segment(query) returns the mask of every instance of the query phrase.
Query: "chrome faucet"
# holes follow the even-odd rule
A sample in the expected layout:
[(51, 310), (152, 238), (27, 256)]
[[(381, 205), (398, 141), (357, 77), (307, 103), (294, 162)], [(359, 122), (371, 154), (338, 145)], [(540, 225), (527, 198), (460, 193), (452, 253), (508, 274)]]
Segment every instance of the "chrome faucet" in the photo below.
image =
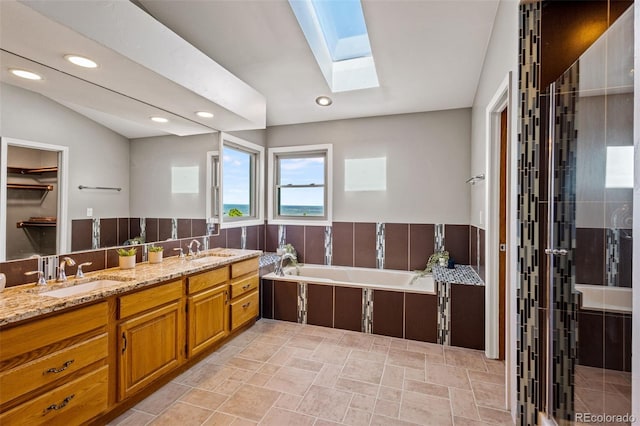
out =
[(84, 276), (83, 267), (92, 265), (92, 262), (85, 262), (78, 265), (78, 266), (76, 274), (76, 278), (83, 278)]
[(58, 269), (58, 273), (56, 281), (59, 282), (63, 282), (67, 280), (66, 274), (65, 271), (65, 265), (69, 266), (73, 266), (77, 264), (76, 263), (72, 258), (68, 257), (64, 257), (60, 263)]
[(284, 254), (280, 256), (279, 262), (276, 263), (275, 270), (275, 275), (283, 277), (284, 275), (283, 264), (285, 260), (289, 259), (290, 260), (296, 261), (297, 257), (291, 253), (284, 253)]
[(42, 286), (47, 285), (46, 278), (45, 280), (44, 275), (42, 271), (38, 270), (33, 270), (35, 271), (29, 271), (24, 273), (25, 276), (29, 276), (37, 274), (38, 276), (37, 285)]
[[(195, 256), (196, 257), (200, 255), (200, 249), (201, 243), (197, 240), (195, 239), (191, 241), (188, 246), (189, 251), (189, 255), (193, 257)], [(196, 245), (196, 249), (195, 254), (192, 247), (193, 245), (194, 242)]]

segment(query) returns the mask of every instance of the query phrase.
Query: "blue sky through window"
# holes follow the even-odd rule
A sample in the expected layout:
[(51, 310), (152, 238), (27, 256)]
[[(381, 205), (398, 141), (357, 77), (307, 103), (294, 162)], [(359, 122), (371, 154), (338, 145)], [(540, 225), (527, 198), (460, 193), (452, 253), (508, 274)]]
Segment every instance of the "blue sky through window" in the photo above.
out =
[(360, 0), (311, 0), (323, 32), (326, 43), (333, 61), (339, 61), (363, 57), (371, 55), (371, 49), (361, 4)]
[[(280, 185), (307, 185), (312, 184), (321, 185), (325, 185), (325, 172), (324, 157), (310, 157), (306, 158), (280, 158)], [(324, 206), (324, 187), (318, 187), (316, 188), (282, 188), (280, 194), (282, 206)]]
[(238, 150), (236, 150), (225, 146), (223, 153), (223, 201), (225, 205), (233, 204), (248, 205), (250, 201), (251, 185), (250, 181), (251, 173), (251, 154)]

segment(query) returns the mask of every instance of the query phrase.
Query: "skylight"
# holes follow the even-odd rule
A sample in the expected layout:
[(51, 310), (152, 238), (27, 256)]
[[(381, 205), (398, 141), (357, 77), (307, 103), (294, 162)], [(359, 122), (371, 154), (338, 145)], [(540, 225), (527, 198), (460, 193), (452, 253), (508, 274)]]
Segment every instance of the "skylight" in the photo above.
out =
[(360, 0), (288, 0), (291, 6), (317, 62), (332, 92), (338, 92), (375, 87), (379, 86), (362, 7)]

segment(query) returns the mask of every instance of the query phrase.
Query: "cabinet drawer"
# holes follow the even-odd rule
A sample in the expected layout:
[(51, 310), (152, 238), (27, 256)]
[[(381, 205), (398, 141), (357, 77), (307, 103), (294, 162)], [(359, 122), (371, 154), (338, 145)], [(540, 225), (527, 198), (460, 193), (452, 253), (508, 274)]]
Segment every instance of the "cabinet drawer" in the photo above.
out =
[(1, 404), (10, 401), (16, 397), (49, 384), (57, 380), (68, 376), (102, 359), (106, 358), (108, 354), (107, 345), (107, 334), (105, 333), (88, 340), (19, 366), (0, 374)]
[(257, 273), (259, 266), (259, 260), (258, 257), (238, 262), (231, 265), (231, 278), (235, 278), (251, 273)]
[(251, 319), (257, 317), (259, 308), (259, 301), (258, 292), (256, 291), (236, 301), (231, 304), (231, 329), (234, 330)]
[(228, 266), (188, 277), (188, 294), (192, 294), (206, 289), (211, 288), (223, 283), (229, 279), (229, 270)]
[(0, 415), (0, 424), (7, 425), (64, 425), (81, 424), (106, 410), (107, 406), (108, 376), (108, 366), (104, 366), (99, 369), (59, 387)]
[(178, 299), (182, 297), (182, 281), (179, 280), (128, 295), (123, 296), (119, 298), (119, 319), (125, 318), (132, 315), (143, 312), (152, 308), (157, 307)]
[(106, 326), (107, 318), (107, 302), (102, 302), (97, 304), (53, 316), (3, 330), (0, 333), (0, 362), (11, 358), (95, 329)]
[(258, 288), (259, 282), (259, 275), (256, 275), (231, 283), (231, 299), (241, 296), (246, 293), (248, 293)]

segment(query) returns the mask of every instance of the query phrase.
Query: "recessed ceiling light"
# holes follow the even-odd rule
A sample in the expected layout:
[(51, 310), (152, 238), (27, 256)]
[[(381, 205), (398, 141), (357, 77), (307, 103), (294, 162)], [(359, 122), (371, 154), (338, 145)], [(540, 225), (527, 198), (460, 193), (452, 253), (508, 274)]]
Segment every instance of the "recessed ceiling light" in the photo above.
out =
[(196, 112), (196, 115), (202, 118), (213, 118), (214, 116), (214, 114), (206, 111), (200, 111)]
[(150, 119), (155, 122), (160, 123), (167, 123), (169, 120), (163, 117), (151, 117)]
[(98, 66), (96, 62), (88, 58), (82, 56), (74, 55), (67, 55), (66, 54), (65, 59), (75, 65), (86, 68), (95, 68)]
[(318, 105), (323, 106), (328, 106), (332, 104), (332, 99), (327, 96), (318, 96), (315, 101)]
[(38, 74), (26, 70), (20, 69), (9, 69), (10, 72), (16, 76), (22, 78), (32, 80), (42, 80), (42, 77)]

